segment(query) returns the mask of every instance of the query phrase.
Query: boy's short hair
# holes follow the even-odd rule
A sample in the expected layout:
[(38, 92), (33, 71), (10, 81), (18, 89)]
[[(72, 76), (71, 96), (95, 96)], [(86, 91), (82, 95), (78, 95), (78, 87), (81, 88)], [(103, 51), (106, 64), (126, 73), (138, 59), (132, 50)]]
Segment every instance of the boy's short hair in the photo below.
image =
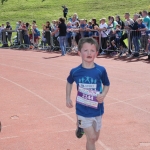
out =
[(88, 24), (92, 25), (92, 22), (90, 21), (89, 20)]
[(140, 22), (138, 21), (143, 22), (143, 18), (139, 18), (135, 21)]
[(99, 47), (97, 42), (94, 38), (90, 37), (84, 37), (86, 38), (82, 38), (79, 40), (78, 47), (78, 51), (81, 51), (82, 48), (85, 43), (88, 43), (92, 45), (94, 44), (96, 48), (96, 51), (99, 51)]

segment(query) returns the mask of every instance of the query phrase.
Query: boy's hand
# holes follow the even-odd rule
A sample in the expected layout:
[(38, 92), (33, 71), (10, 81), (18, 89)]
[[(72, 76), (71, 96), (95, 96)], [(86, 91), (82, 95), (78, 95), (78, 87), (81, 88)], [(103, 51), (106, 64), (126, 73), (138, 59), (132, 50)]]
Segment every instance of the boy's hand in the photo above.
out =
[(97, 101), (100, 103), (102, 103), (106, 95), (103, 93), (102, 94), (98, 94), (97, 97)]
[(67, 99), (66, 101), (66, 105), (68, 108), (72, 108), (73, 107), (72, 100), (71, 99)]

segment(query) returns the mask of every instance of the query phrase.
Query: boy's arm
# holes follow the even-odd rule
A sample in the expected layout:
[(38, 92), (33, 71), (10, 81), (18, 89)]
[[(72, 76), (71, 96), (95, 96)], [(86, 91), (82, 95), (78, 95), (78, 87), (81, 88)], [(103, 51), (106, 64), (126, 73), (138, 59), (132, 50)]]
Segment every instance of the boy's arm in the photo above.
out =
[(66, 105), (68, 108), (72, 108), (73, 107), (72, 100), (70, 98), (71, 96), (72, 84), (71, 84), (68, 82), (67, 81), (66, 88)]
[(109, 90), (109, 86), (103, 86), (103, 92), (100, 94), (98, 94), (97, 99), (98, 102), (101, 103), (103, 102), (105, 97), (107, 94)]

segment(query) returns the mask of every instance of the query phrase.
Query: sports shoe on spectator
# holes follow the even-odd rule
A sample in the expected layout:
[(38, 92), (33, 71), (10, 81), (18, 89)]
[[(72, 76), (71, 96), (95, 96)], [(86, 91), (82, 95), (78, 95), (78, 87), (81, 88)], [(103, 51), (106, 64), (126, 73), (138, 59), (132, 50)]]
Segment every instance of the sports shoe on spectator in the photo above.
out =
[(83, 136), (84, 132), (83, 128), (78, 127), (76, 130), (76, 136), (77, 138), (81, 138)]
[(147, 52), (143, 52), (144, 56), (148, 56), (148, 53)]
[(125, 53), (129, 50), (126, 48), (125, 48), (123, 49), (123, 53)]
[(128, 54), (127, 58), (132, 58), (134, 56), (133, 52), (132, 54)]
[(106, 55), (106, 52), (103, 51), (99, 54), (102, 55)]
[(117, 52), (114, 52), (110, 53), (111, 56), (113, 56), (117, 55)]
[(121, 51), (118, 56), (121, 57), (122, 57), (123, 53), (122, 51)]

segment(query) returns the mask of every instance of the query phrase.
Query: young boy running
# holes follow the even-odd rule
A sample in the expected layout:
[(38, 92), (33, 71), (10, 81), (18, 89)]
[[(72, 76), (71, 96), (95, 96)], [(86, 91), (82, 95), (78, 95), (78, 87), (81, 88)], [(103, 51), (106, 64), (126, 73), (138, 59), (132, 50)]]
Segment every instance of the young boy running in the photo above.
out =
[(66, 105), (68, 108), (72, 108), (73, 104), (71, 98), (72, 83), (75, 81), (77, 85), (77, 92), (78, 90), (76, 101), (77, 126), (77, 129), (76, 134), (78, 138), (80, 138), (82, 134), (83, 130), (87, 138), (86, 146), (86, 150), (96, 150), (95, 146), (95, 142), (98, 140), (100, 132), (102, 116), (104, 112), (104, 108), (103, 103), (105, 97), (109, 89), (109, 87), (110, 83), (108, 78), (107, 73), (104, 67), (100, 66), (94, 62), (95, 57), (97, 57), (99, 48), (98, 47), (98, 43), (92, 38), (89, 37), (85, 38), (81, 38), (78, 45), (78, 52), (81, 58), (82, 58), (82, 62), (79, 66), (75, 68), (70, 71), (70, 74), (67, 79), (66, 92)]

